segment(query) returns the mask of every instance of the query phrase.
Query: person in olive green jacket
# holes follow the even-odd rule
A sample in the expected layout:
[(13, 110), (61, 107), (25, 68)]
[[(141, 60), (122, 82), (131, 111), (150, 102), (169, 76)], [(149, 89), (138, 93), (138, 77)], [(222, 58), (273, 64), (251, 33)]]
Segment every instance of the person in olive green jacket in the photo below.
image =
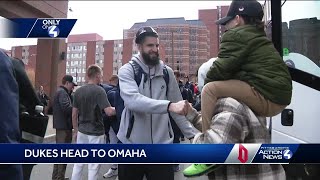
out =
[[(261, 4), (255, 0), (233, 0), (230, 6), (226, 17), (222, 18), (215, 23), (219, 25), (225, 25), (227, 30), (222, 37), (218, 57), (213, 63), (207, 75), (201, 96), (202, 130), (204, 134), (210, 127), (210, 121), (214, 115), (216, 103), (219, 98), (227, 97), (231, 97), (246, 104), (258, 116), (270, 117), (278, 114), (291, 102), (292, 90), (292, 81), (287, 67), (282, 58), (264, 32), (263, 11)], [(183, 174), (189, 177), (202, 175), (218, 168), (219, 166), (213, 164), (202, 166), (192, 165), (185, 169)]]
[(269, 117), (279, 114), (291, 102), (292, 90), (292, 81), (287, 67), (282, 58), (264, 32), (264, 23), (262, 22), (263, 12), (261, 4), (255, 0), (248, 0), (244, 1), (234, 0), (230, 6), (227, 16), (217, 21), (217, 24), (225, 25), (227, 32), (223, 35), (217, 60), (212, 65), (205, 80), (206, 85), (204, 86), (201, 97), (201, 102), (203, 122), (203, 132), (210, 128), (209, 123), (214, 114), (215, 106), (217, 99), (223, 97), (231, 97), (243, 102), (247, 105), (254, 111), (256, 115)]

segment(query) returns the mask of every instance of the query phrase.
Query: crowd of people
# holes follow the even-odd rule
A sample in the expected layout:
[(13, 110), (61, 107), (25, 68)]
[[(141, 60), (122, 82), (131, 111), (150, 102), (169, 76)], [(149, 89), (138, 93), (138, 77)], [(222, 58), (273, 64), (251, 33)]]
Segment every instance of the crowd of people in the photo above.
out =
[[(137, 31), (135, 40), (139, 53), (132, 56), (131, 60), (120, 68), (118, 74), (109, 77), (109, 82), (102, 82), (103, 73), (100, 67), (95, 64), (88, 66), (87, 73), (88, 83), (74, 90), (77, 85), (72, 76), (65, 75), (52, 100), (53, 116), (53, 126), (56, 130), (56, 143), (72, 143), (72, 139), (79, 144), (100, 144), (111, 143), (134, 144), (169, 144), (187, 140), (194, 143), (270, 143), (271, 139), (266, 126), (266, 117), (278, 114), (290, 103), (292, 92), (291, 78), (287, 68), (281, 57), (265, 34), (262, 21), (263, 9), (257, 0), (241, 1), (234, 0), (231, 4), (227, 16), (219, 20), (217, 24), (224, 25), (227, 30), (222, 38), (218, 58), (213, 58), (199, 68), (198, 77), (198, 82), (191, 82), (188, 75), (172, 69), (161, 61), (159, 57), (159, 40), (158, 33), (151, 27), (142, 27)], [(281, 165), (258, 164), (247, 166), (236, 165), (194, 164), (184, 169), (183, 174), (187, 177), (193, 177), (207, 174), (210, 179), (285, 179), (285, 173)], [(113, 164), (104, 177), (118, 176), (118, 180), (142, 180), (144, 176), (149, 180), (174, 180), (174, 172), (180, 171), (180, 165), (164, 164)], [(2, 85), (7, 92), (0, 91), (1, 101), (12, 105), (5, 108), (17, 106), (18, 89), (10, 63), (1, 59), (0, 68), (6, 71), (7, 77), (13, 79)], [(66, 165), (58, 164), (53, 167), (52, 180), (65, 179)], [(18, 109), (12, 109), (10, 117), (2, 112), (1, 117), (6, 116), (12, 127), (19, 128)], [(98, 179), (99, 164), (88, 164), (88, 180), (94, 180)], [(82, 179), (83, 164), (75, 164), (72, 173), (72, 180)], [(18, 143), (18, 134), (4, 130), (11, 136), (0, 136), (1, 142)], [(47, 106), (49, 99), (40, 86), (38, 94), (38, 99), (42, 105)], [(8, 167), (11, 171), (5, 172), (1, 169), (0, 174), (14, 172), (19, 172), (19, 166)], [(14, 176), (21, 176), (17, 173)]]

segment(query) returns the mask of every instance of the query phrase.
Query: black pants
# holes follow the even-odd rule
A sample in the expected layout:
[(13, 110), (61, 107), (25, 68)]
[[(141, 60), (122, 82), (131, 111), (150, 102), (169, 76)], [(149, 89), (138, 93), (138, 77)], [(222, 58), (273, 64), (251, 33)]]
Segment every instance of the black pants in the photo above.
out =
[[(56, 129), (56, 143), (72, 143), (72, 130), (62, 130)], [(54, 164), (52, 176), (52, 180), (64, 180), (65, 176), (66, 168), (67, 168), (67, 164)]]
[(184, 136), (183, 135), (181, 131), (175, 121), (171, 118), (170, 117), (170, 122), (173, 130), (174, 136), (173, 143), (180, 143), (180, 138)]
[(23, 173), (23, 180), (30, 180), (30, 175), (31, 177), (32, 170), (35, 164), (24, 164), (22, 165)]
[(144, 175), (146, 175), (147, 180), (174, 180), (174, 172), (172, 166), (173, 165), (156, 165), (152, 164), (142, 165), (138, 165), (132, 164), (134, 165), (119, 164), (118, 167), (118, 176), (119, 180), (143, 180)]

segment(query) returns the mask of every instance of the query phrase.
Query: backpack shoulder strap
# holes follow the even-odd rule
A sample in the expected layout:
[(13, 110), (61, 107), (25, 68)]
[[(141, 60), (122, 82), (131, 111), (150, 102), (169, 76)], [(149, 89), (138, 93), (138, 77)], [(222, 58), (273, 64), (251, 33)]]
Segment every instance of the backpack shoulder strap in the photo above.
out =
[(165, 64), (163, 70), (163, 74), (164, 76), (163, 77), (165, 81), (166, 85), (166, 96), (168, 93), (169, 79), (170, 79), (167, 67), (166, 66)]
[(142, 77), (143, 72), (144, 73), (142, 69), (138, 63), (132, 60), (130, 60), (129, 63), (132, 67), (134, 72), (134, 78), (138, 86), (140, 85)]

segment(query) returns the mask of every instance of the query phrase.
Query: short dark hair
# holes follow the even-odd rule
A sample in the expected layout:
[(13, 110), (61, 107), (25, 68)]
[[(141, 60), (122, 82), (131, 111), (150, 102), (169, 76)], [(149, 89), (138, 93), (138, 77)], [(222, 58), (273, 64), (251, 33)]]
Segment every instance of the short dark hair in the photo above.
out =
[(264, 22), (263, 22), (260, 17), (252, 17), (244, 15), (240, 15), (243, 19), (245, 24), (250, 25), (254, 25), (258, 28), (256, 29), (263, 30), (264, 30), (265, 24), (264, 26)]
[(102, 70), (101, 69), (98, 65), (94, 64), (92, 65), (90, 65), (87, 70), (87, 75), (89, 79), (90, 79), (94, 78), (97, 74), (101, 74)]
[(67, 81), (68, 82), (72, 83), (75, 85), (76, 85), (72, 76), (70, 75), (65, 75), (62, 79), (62, 85), (65, 85)]
[[(67, 81), (64, 77), (62, 80), (62, 85), (65, 85)], [(40, 88), (40, 87), (39, 86), (39, 88)]]
[(112, 75), (109, 80), (109, 81), (113, 81), (118, 80), (118, 76), (116, 75)]

